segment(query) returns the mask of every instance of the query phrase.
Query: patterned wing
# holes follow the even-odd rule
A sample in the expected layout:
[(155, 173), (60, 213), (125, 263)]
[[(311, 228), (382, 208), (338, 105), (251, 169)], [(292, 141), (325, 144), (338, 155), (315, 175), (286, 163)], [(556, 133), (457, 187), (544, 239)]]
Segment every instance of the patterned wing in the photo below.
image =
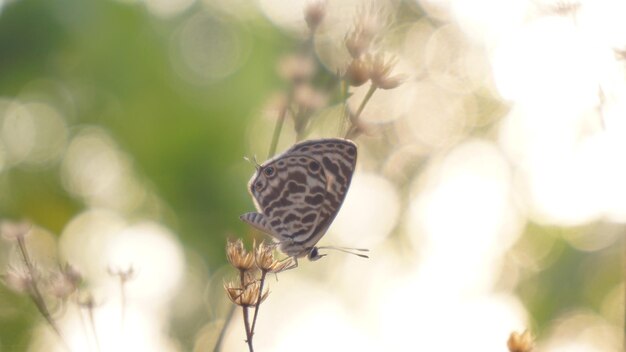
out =
[(357, 156), (357, 148), (355, 144), (349, 140), (339, 139), (323, 139), (319, 140), (306, 141), (295, 145), (284, 154), (291, 155), (305, 156), (313, 159), (319, 163), (322, 167), (325, 178), (326, 192), (324, 197), (316, 198), (309, 204), (317, 206), (321, 200), (321, 207), (319, 215), (316, 221), (315, 227), (308, 237), (300, 239), (295, 239), (293, 246), (300, 246), (306, 248), (312, 248), (326, 232), (328, 228), (338, 213), (347, 193), (355, 169)]
[(318, 222), (318, 218), (327, 192), (326, 187), (327, 178), (321, 165), (313, 158), (303, 155), (296, 155), (286, 152), (262, 165), (250, 182), (249, 189), (254, 199), (257, 210), (262, 214), (254, 215), (245, 215), (243, 220), (275, 237), (280, 241), (294, 242), (309, 237)]
[(353, 142), (341, 139), (322, 139), (298, 143), (282, 154), (261, 165), (249, 183), (249, 189), (259, 213), (248, 213), (241, 216), (242, 220), (262, 231), (266, 232), (281, 242), (280, 249), (288, 255), (298, 257), (307, 254), (325, 233), (337, 214), (344, 200), (352, 178), (357, 158), (357, 148)]

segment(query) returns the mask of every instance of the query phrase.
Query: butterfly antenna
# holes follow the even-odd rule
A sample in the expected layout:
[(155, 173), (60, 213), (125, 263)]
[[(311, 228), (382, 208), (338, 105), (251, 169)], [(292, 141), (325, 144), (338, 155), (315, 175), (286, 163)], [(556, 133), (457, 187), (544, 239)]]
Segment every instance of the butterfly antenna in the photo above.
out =
[(257, 171), (259, 170), (261, 166), (257, 163), (256, 155), (251, 159), (246, 156), (244, 156), (244, 160), (245, 160), (250, 163), (254, 165)]
[(359, 257), (365, 258), (369, 258), (369, 256), (364, 254), (354, 252), (369, 252), (369, 249), (357, 248), (344, 247), (330, 246), (322, 246), (316, 248), (321, 249), (330, 249), (335, 250), (346, 253), (358, 256)]

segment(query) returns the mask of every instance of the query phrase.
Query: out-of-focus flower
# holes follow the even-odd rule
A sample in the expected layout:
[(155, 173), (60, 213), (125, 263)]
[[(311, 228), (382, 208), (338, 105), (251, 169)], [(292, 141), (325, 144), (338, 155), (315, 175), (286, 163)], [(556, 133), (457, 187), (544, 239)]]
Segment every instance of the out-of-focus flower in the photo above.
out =
[(404, 82), (406, 79), (406, 75), (400, 75), (390, 76), (391, 72), (398, 61), (394, 58), (385, 59), (385, 56), (381, 53), (368, 58), (370, 65), (370, 78), (374, 86), (381, 89), (391, 89), (395, 88)]
[(370, 47), (376, 34), (383, 27), (379, 9), (375, 8), (373, 4), (369, 6), (360, 7), (356, 14), (353, 27), (349, 30), (344, 39), (344, 43), (350, 55), (355, 59), (359, 58), (368, 53)]
[[(260, 281), (255, 281), (250, 283), (246, 285), (242, 288), (237, 283), (233, 282), (225, 283), (224, 286), (227, 295), (232, 302), (240, 306), (245, 307), (255, 306), (259, 297), (260, 287)], [(267, 297), (270, 291), (264, 290), (266, 291), (262, 294), (261, 301), (262, 303)]]
[(355, 86), (360, 86), (365, 83), (370, 79), (370, 71), (369, 67), (368, 62), (362, 59), (353, 59), (350, 64), (347, 68), (345, 74), (345, 78), (350, 85)]
[(308, 80), (316, 73), (316, 64), (311, 57), (299, 54), (284, 55), (279, 61), (277, 70), (281, 78), (283, 79), (297, 84)]
[(510, 352), (531, 352), (534, 347), (533, 339), (529, 331), (527, 330), (520, 334), (517, 332), (512, 332), (507, 342), (507, 346)]
[(32, 226), (30, 223), (24, 221), (20, 222), (2, 221), (0, 224), (0, 231), (2, 238), (8, 241), (17, 241), (20, 239), (24, 239), (27, 234), (29, 233)]
[(133, 278), (134, 278), (135, 272), (134, 267), (131, 265), (125, 269), (117, 268), (112, 268), (110, 266), (107, 270), (110, 275), (119, 277), (119, 279), (123, 282), (125, 282)]
[(303, 109), (308, 110), (316, 110), (325, 106), (328, 99), (327, 95), (307, 84), (296, 87), (294, 91), (294, 95), (293, 99), (296, 104)]
[(230, 239), (227, 244), (227, 258), (231, 265), (236, 268), (242, 271), (247, 271), (253, 268), (255, 263), (253, 253), (245, 250), (242, 240), (240, 239), (234, 241)]
[(258, 268), (264, 272), (277, 273), (281, 272), (287, 269), (293, 265), (293, 262), (291, 258), (288, 258), (284, 260), (278, 260), (274, 258), (274, 252), (275, 246), (265, 244), (265, 242), (261, 242), (261, 243), (255, 250), (255, 257), (256, 263)]
[(29, 272), (24, 268), (20, 268), (9, 266), (6, 273), (3, 277), (4, 284), (10, 289), (15, 292), (20, 293), (27, 293), (31, 292), (34, 282), (33, 278)]
[(79, 271), (69, 264), (66, 264), (64, 268), (59, 272), (53, 274), (49, 284), (49, 289), (52, 294), (58, 298), (65, 299), (78, 290), (78, 288), (81, 283), (83, 278)]
[(323, 0), (313, 0), (307, 4), (304, 10), (304, 17), (307, 24), (311, 32), (315, 32), (323, 20), (325, 16), (326, 12), (326, 2)]

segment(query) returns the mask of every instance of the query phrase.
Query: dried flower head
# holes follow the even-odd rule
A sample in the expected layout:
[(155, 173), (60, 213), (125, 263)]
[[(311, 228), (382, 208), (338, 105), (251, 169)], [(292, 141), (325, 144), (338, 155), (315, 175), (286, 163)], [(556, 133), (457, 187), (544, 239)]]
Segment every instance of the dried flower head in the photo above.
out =
[(34, 282), (33, 278), (29, 272), (24, 268), (20, 268), (9, 266), (6, 273), (2, 276), (5, 286), (11, 290), (18, 293), (27, 293), (31, 292)]
[(375, 7), (374, 3), (370, 3), (368, 7), (367, 5), (358, 8), (352, 28), (349, 30), (344, 39), (344, 44), (352, 57), (353, 58), (359, 58), (368, 53), (376, 34), (384, 27), (380, 9)]
[(278, 273), (290, 268), (293, 264), (292, 258), (288, 258), (284, 260), (278, 260), (274, 258), (275, 245), (269, 244), (269, 245), (262, 241), (255, 250), (255, 258), (257, 266), (261, 271), (273, 273)]
[[(245, 307), (255, 306), (259, 297), (260, 289), (260, 281), (255, 281), (248, 284), (241, 288), (238, 284), (233, 282), (225, 283), (224, 286), (227, 295), (232, 302), (240, 306)], [(266, 290), (262, 295), (261, 302), (263, 302), (267, 297), (270, 292)]]
[(529, 331), (527, 330), (520, 334), (517, 332), (512, 332), (507, 342), (507, 346), (510, 352), (529, 352), (533, 350), (534, 346), (533, 339)]
[(242, 271), (246, 271), (254, 268), (254, 257), (253, 253), (246, 251), (246, 250), (241, 239), (234, 240), (229, 240), (227, 244), (227, 258), (231, 265), (236, 268)]
[(2, 236), (2, 238), (8, 241), (17, 241), (21, 238), (23, 240), (30, 231), (33, 226), (29, 223), (24, 221), (20, 222), (2, 221), (0, 224), (0, 233)]
[(370, 71), (368, 62), (362, 59), (353, 59), (350, 64), (347, 68), (344, 76), (349, 84), (356, 87), (361, 85), (367, 82), (370, 78)]
[(81, 292), (81, 294), (79, 298), (78, 299), (78, 304), (83, 308), (90, 309), (88, 310), (94, 309), (97, 305), (97, 304), (93, 295), (91, 292)]
[(307, 4), (304, 10), (304, 17), (308, 27), (311, 32), (315, 32), (323, 20), (325, 16), (326, 12), (326, 2), (322, 0), (313, 0)]
[(390, 76), (391, 72), (394, 68), (397, 62), (395, 58), (384, 59), (386, 58), (383, 54), (380, 53), (376, 55), (368, 57), (370, 64), (370, 78), (374, 86), (381, 89), (391, 89), (395, 88), (404, 82), (407, 76), (401, 75)]
[(281, 78), (287, 81), (295, 83), (300, 83), (308, 80), (316, 73), (316, 64), (311, 57), (299, 54), (284, 55), (279, 61), (277, 70)]

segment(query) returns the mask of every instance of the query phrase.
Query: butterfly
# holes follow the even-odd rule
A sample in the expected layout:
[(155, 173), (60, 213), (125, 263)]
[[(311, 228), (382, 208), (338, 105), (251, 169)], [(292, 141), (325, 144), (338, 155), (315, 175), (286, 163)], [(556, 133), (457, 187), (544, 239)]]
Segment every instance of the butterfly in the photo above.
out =
[(241, 215), (240, 219), (257, 229), (273, 237), (281, 251), (294, 259), (295, 266), (297, 266), (297, 258), (307, 256), (309, 260), (316, 260), (326, 255), (319, 254), (319, 249), (335, 249), (367, 258), (366, 255), (349, 252), (350, 250), (367, 251), (366, 249), (354, 249), (339, 247), (316, 247), (317, 242), (322, 238), (337, 215), (349, 188), (355, 168), (357, 157), (357, 146), (350, 140), (332, 138), (305, 141), (296, 144), (286, 151), (260, 165), (256, 165), (256, 171), (248, 184), (248, 188), (258, 212), (251, 212)]

